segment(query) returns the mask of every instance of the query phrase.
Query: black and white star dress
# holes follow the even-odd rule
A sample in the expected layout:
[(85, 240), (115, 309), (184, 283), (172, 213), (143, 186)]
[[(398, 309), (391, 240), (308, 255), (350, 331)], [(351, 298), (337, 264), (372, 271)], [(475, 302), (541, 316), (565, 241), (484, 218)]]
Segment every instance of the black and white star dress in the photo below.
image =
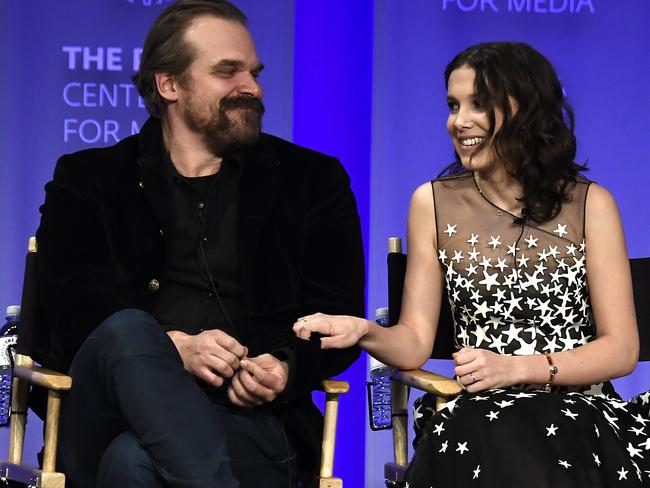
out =
[[(553, 387), (551, 392), (544, 391), (542, 385), (524, 385), (475, 393), (464, 393), (439, 412), (435, 413), (435, 400), (427, 393), (415, 403), (416, 453), (407, 473), (408, 486), (412, 488), (493, 487), (557, 488), (582, 487), (597, 488), (650, 486), (650, 435), (649, 394), (642, 395), (631, 402), (622, 401), (609, 382), (579, 387)], [(501, 354), (528, 355), (559, 352), (577, 347), (595, 339), (595, 331), (585, 273), (584, 214), (589, 181), (582, 179), (570, 190), (571, 199), (553, 220), (540, 225), (515, 221), (512, 215), (496, 207), (479, 192), (471, 172), (432, 181), (435, 202), (439, 255), (453, 316), (456, 347), (484, 348)]]

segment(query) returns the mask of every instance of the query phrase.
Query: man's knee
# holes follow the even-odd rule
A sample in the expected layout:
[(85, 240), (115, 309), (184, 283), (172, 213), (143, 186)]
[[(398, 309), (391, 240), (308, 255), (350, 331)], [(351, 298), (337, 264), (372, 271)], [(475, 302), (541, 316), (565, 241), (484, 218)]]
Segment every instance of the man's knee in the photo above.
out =
[(115, 351), (125, 355), (145, 352), (147, 348), (159, 345), (168, 345), (168, 340), (162, 328), (154, 317), (140, 309), (124, 309), (113, 314), (104, 320), (91, 335), (97, 342), (98, 350), (106, 354)]
[(130, 431), (126, 431), (116, 437), (103, 454), (99, 467), (96, 487), (103, 488), (126, 487), (124, 488), (139, 487), (155, 488), (164, 486), (158, 474), (151, 456), (147, 450), (142, 447), (137, 439)]

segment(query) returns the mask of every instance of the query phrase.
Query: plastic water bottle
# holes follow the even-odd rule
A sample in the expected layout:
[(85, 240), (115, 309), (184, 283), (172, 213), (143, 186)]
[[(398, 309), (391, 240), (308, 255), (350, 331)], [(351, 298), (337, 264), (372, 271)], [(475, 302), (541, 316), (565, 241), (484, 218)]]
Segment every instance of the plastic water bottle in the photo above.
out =
[[(392, 369), (369, 355), (369, 362), (370, 378), (368, 385), (370, 420), (370, 426), (372, 430), (390, 429), (392, 424), (391, 393), (391, 382), (390, 378)], [(389, 323), (388, 308), (383, 307), (375, 310), (376, 323), (383, 327), (388, 327)]]
[(17, 341), (18, 328), (20, 321), (20, 306), (16, 305), (9, 305), (6, 310), (6, 322), (0, 331), (0, 426), (6, 426), (9, 422), (11, 403), (12, 374), (13, 360), (13, 348)]

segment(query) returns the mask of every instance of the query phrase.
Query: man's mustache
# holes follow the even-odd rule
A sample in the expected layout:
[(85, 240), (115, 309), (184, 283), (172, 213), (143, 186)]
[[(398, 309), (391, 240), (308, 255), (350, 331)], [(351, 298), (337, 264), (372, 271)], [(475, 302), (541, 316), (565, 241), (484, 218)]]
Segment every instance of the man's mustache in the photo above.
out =
[(265, 108), (260, 99), (250, 96), (237, 96), (239, 97), (234, 97), (222, 99), (220, 105), (220, 111), (223, 112), (233, 109), (245, 109), (252, 110), (258, 113), (260, 116), (264, 114)]

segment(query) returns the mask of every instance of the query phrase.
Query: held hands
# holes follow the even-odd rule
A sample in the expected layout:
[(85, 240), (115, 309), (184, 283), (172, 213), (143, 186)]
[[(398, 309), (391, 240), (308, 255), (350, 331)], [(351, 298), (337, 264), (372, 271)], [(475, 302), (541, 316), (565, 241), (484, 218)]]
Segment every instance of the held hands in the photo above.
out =
[(187, 371), (213, 386), (220, 387), (224, 382), (224, 378), (231, 378), (240, 367), (240, 360), (246, 356), (248, 350), (235, 339), (221, 330), (215, 330), (202, 331), (199, 335), (189, 335), (179, 331), (171, 331), (167, 333), (174, 343), (183, 361), (184, 367)]
[(313, 331), (324, 336), (320, 340), (322, 349), (334, 348), (341, 349), (353, 346), (368, 332), (368, 321), (360, 318), (349, 316), (339, 316), (327, 315), (320, 313), (312, 314), (298, 319), (293, 326), (293, 330), (296, 336), (304, 340), (309, 340)]
[(455, 373), (458, 378), (458, 382), (469, 392), (476, 392), (494, 388), (509, 386), (517, 383), (512, 357), (499, 354), (483, 349), (464, 348), (452, 354), (455, 366)]
[(234, 375), (227, 392), (228, 398), (233, 404), (244, 407), (257, 406), (272, 401), (286, 388), (289, 370), (288, 364), (269, 354), (263, 354), (256, 357), (243, 359), (240, 363), (241, 367)]

